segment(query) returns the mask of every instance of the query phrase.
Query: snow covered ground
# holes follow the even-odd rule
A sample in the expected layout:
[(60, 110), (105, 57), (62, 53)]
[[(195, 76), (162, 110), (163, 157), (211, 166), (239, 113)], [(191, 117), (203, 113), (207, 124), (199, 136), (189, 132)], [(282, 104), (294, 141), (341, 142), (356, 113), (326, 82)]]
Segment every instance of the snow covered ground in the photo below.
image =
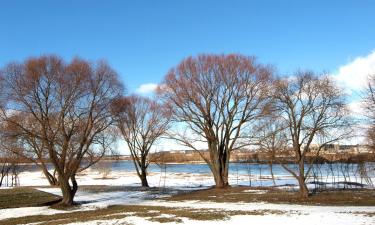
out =
[[(246, 211), (263, 210), (281, 210), (286, 213), (280, 214), (275, 214), (271, 213), (262, 215), (235, 215), (226, 220), (201, 221), (185, 218), (181, 218), (183, 224), (223, 224), (227, 225), (234, 224), (276, 224), (281, 225), (285, 224), (292, 225), (296, 224), (317, 225), (325, 224), (340, 225), (366, 225), (375, 224), (375, 217), (371, 217), (369, 213), (375, 213), (375, 207), (362, 207), (314, 206), (283, 204), (273, 204), (260, 202), (256, 203), (220, 203), (197, 201), (189, 201), (173, 202), (157, 199), (164, 195), (149, 191), (125, 191), (95, 192), (89, 191), (82, 187), (77, 193), (75, 200), (83, 204), (70, 212), (92, 210), (106, 207), (110, 205), (136, 205), (159, 206), (205, 210), (215, 210), (224, 212), (230, 210)], [(213, 180), (210, 174), (171, 173), (162, 176), (158, 173), (150, 173), (149, 178), (150, 185), (155, 187), (164, 186), (176, 189), (189, 189), (204, 188), (214, 184)], [(129, 172), (112, 172), (104, 180), (101, 174), (95, 170), (89, 170), (79, 176), (77, 180), (80, 185), (138, 186), (140, 183), (137, 176), (133, 173)], [(45, 207), (23, 207), (25, 208), (4, 209), (0, 209), (0, 221), (9, 218), (20, 217), (34, 215), (47, 215), (68, 212)], [(20, 174), (20, 182), (22, 186), (36, 186), (40, 190), (51, 193), (61, 195), (59, 188), (40, 187), (49, 185), (41, 172), (24, 172)], [(121, 219), (117, 219), (97, 221), (92, 221), (80, 224), (160, 224), (156, 221), (150, 221), (145, 218), (134, 216), (128, 216)], [(237, 182), (242, 183), (248, 182), (248, 177), (244, 176), (231, 176), (231, 183), (234, 184)], [(291, 179), (287, 177), (278, 177), (278, 179)], [(176, 224), (174, 221), (167, 224)], [(265, 193), (261, 191), (259, 194)]]
[[(158, 173), (152, 172), (149, 173), (147, 178), (150, 186), (186, 187), (209, 186), (214, 185), (214, 181), (211, 174), (199, 174), (177, 173), (167, 173), (166, 175)], [(77, 176), (77, 182), (81, 185), (101, 185), (124, 186), (138, 186), (141, 184), (139, 179), (135, 172), (124, 172), (120, 171), (112, 172), (104, 178), (102, 174), (97, 171), (93, 169), (89, 169), (82, 173)], [(44, 177), (43, 173), (36, 171), (32, 172), (22, 172), (19, 177), (20, 182), (21, 186), (48, 186), (48, 182)], [(249, 179), (244, 177), (242, 179)]]
[[(288, 213), (280, 215), (269, 214), (265, 215), (242, 215), (232, 216), (229, 220), (213, 221), (199, 221), (182, 218), (183, 224), (224, 225), (258, 224), (267, 225), (298, 225), (302, 224), (307, 225), (320, 225), (324, 224), (331, 225), (371, 225), (375, 224), (375, 219), (361, 214), (354, 214), (357, 212), (363, 213), (364, 212), (373, 211), (367, 207), (362, 208), (360, 207), (331, 207), (309, 206), (290, 205), (260, 204), (255, 203), (239, 204), (227, 204), (209, 203), (184, 202), (176, 204), (168, 204), (168, 206), (181, 207), (190, 207), (199, 208), (203, 210), (207, 207), (210, 209), (214, 207), (221, 210), (244, 210), (279, 209), (281, 208)], [(100, 220), (83, 223), (71, 223), (74, 224), (127, 224), (125, 223), (146, 225), (151, 224), (159, 224), (140, 217), (128, 217), (123, 219), (109, 220)], [(171, 224), (178, 224), (176, 223), (168, 223)]]

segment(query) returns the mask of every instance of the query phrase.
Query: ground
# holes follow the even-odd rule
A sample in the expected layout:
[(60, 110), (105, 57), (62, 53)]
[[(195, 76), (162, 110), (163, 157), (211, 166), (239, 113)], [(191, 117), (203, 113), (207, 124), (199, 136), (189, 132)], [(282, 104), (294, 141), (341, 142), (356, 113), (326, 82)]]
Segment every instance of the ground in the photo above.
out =
[(31, 188), (24, 188), (19, 188), (0, 189), (0, 209), (11, 208), (27, 207), (36, 206), (46, 206), (51, 205), (56, 202), (60, 200), (60, 196), (52, 195), (48, 193)]
[[(80, 187), (75, 200), (78, 205), (71, 208), (58, 208), (53, 205), (61, 196), (60, 188), (51, 188), (44, 183), (43, 176), (39, 173), (26, 173), (28, 179), (22, 179), (25, 187), (0, 189), (0, 224), (143, 224), (224, 224), (265, 224), (292, 225), (296, 224), (319, 225), (323, 224), (342, 225), (366, 225), (375, 224), (375, 190), (369, 189), (333, 190), (313, 193), (307, 200), (300, 201), (294, 187), (285, 186), (277, 188), (263, 187), (252, 187), (235, 185), (226, 189), (219, 189), (209, 188), (211, 180), (204, 182), (208, 175), (172, 174), (168, 176), (171, 182), (159, 187), (160, 182), (157, 176), (150, 176), (150, 183), (154, 188), (141, 188), (131, 174), (117, 174), (104, 178), (92, 171), (79, 177)], [(130, 179), (124, 181), (123, 176)], [(181, 183), (182, 179), (186, 183)]]
[(373, 190), (344, 190), (316, 193), (307, 200), (295, 205), (297, 196), (294, 191), (266, 188), (233, 187), (222, 190), (215, 189), (189, 190), (161, 189), (155, 188), (146, 189), (134, 187), (116, 186), (83, 186), (76, 198), (78, 205), (68, 209), (64, 209), (40, 205), (48, 205), (48, 201), (54, 202), (58, 197), (59, 189), (46, 187), (5, 189), (0, 189), (0, 201), (9, 203), (1, 205), (0, 224), (23, 224), (27, 223), (40, 224), (173, 224), (239, 224), (251, 221), (267, 224), (295, 224), (302, 220), (307, 224), (375, 224), (375, 218), (374, 195)]

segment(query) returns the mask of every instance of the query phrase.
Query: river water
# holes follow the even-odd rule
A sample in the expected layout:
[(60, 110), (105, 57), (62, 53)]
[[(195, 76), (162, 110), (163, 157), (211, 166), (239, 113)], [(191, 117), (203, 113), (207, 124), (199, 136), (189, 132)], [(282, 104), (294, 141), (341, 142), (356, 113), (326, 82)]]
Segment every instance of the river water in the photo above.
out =
[[(372, 181), (375, 180), (375, 163), (355, 164), (336, 163), (334, 164), (320, 164), (306, 165), (306, 171), (311, 167), (309, 174), (308, 182), (315, 184), (334, 184), (337, 186), (347, 186), (347, 184), (351, 184), (351, 186), (358, 186), (363, 185), (368, 186), (372, 186)], [(270, 167), (268, 164), (248, 163), (230, 163), (229, 172), (231, 179), (231, 183), (245, 184), (251, 184), (255, 186), (269, 186), (273, 184)], [(168, 164), (162, 165), (150, 164), (147, 172), (161, 173), (165, 172), (170, 174), (183, 173), (202, 175), (203, 174), (212, 174), (207, 164)], [(276, 185), (296, 184), (296, 181), (287, 170), (285, 170), (281, 164), (274, 164), (272, 167)], [(135, 172), (134, 166), (132, 161), (105, 161), (107, 162), (102, 162), (98, 165), (108, 167), (113, 171), (118, 171), (122, 172), (126, 171), (131, 172)], [(297, 171), (297, 166), (294, 164), (285, 165), (294, 171)]]
[[(336, 164), (313, 164), (307, 180), (311, 185), (330, 185), (336, 187), (359, 187), (363, 186), (368, 187), (372, 187), (372, 182), (375, 182), (375, 163), (355, 164), (334, 163)], [(294, 185), (297, 183), (294, 177), (279, 164), (274, 164), (273, 169), (274, 179), (272, 179), (270, 167), (268, 164), (248, 163), (230, 163), (229, 176), (229, 183), (234, 184), (260, 186), (266, 186), (277, 185)], [(213, 182), (210, 168), (205, 164), (168, 164), (162, 165), (150, 164), (148, 170), (149, 173), (163, 174), (168, 177), (170, 175), (176, 176), (180, 175), (181, 177), (187, 174), (191, 177), (208, 177)], [(118, 161), (103, 161), (92, 167), (92, 170), (99, 170), (104, 167), (115, 173), (116, 172), (125, 173), (127, 172), (134, 173), (135, 169), (132, 161), (127, 161), (122, 160)], [(23, 165), (20, 171), (31, 171), (40, 170), (35, 165)], [(288, 164), (287, 167), (297, 172), (297, 166), (293, 164)], [(310, 165), (306, 165), (306, 172)], [(204, 180), (201, 184), (204, 185)]]

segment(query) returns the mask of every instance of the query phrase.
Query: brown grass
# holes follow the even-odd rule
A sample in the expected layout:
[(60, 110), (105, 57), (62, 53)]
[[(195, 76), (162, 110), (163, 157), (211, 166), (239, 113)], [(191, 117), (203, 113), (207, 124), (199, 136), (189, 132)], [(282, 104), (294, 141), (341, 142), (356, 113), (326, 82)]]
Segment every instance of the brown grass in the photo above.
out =
[[(52, 225), (64, 224), (68, 223), (98, 220), (107, 220), (122, 219), (131, 216), (141, 217), (151, 221), (156, 221), (161, 223), (174, 222), (182, 222), (182, 218), (187, 218), (193, 220), (199, 220), (203, 221), (214, 220), (223, 220), (227, 219), (231, 216), (238, 215), (252, 215), (281, 214), (287, 213), (286, 211), (276, 210), (265, 210), (243, 211), (225, 211), (213, 209), (202, 209), (180, 208), (176, 208), (156, 206), (136, 206), (132, 205), (126, 206), (109, 206), (108, 208), (89, 211), (78, 211), (67, 213), (62, 213), (51, 215), (44, 215), (30, 216), (19, 218), (13, 218), (0, 221), (0, 224), (5, 224), (10, 225), (28, 223), (38, 223)], [(167, 216), (169, 217), (161, 216), (163, 214), (169, 215)]]
[(61, 197), (55, 195), (44, 192), (31, 188), (13, 188), (9, 189), (0, 189), (0, 209), (11, 208), (25, 207), (38, 206), (44, 206), (51, 205), (59, 201)]
[[(323, 191), (312, 194), (308, 199), (301, 199), (295, 191), (289, 191), (272, 188), (260, 188), (238, 187), (230, 187), (223, 189), (215, 189), (215, 188), (190, 192), (176, 195), (165, 199), (171, 201), (199, 200), (202, 201), (225, 202), (261, 202), (293, 204), (320, 205), (347, 206), (375, 206), (375, 192), (372, 190), (367, 190), (363, 189), (359, 190), (341, 190)], [(248, 192), (245, 190), (264, 190), (268, 192), (263, 194)]]
[(375, 217), (375, 212), (352, 212), (353, 214), (358, 215), (363, 215), (367, 217)]
[(150, 218), (149, 221), (152, 221), (162, 223), (169, 223), (173, 222), (177, 223), (181, 223), (183, 222), (180, 218), (174, 217), (153, 217), (155, 218)]
[[(291, 214), (299, 213), (293, 211), (271, 210), (263, 210), (241, 211), (237, 210), (227, 211), (212, 209), (177, 208), (157, 206), (139, 206), (130, 205), (126, 206), (110, 206), (107, 208), (89, 211), (75, 211), (80, 208), (75, 207), (71, 208), (67, 211), (52, 215), (44, 215), (30, 216), (19, 218), (13, 218), (0, 221), (0, 224), (18, 224), (29, 223), (54, 224), (63, 224), (75, 222), (81, 222), (97, 220), (110, 220), (123, 219), (129, 216), (135, 216), (143, 218), (147, 220), (163, 223), (174, 222), (178, 223), (183, 222), (182, 218), (205, 221), (212, 220), (224, 220), (236, 215), (261, 215), (274, 214), (279, 215), (287, 213)], [(222, 202), (258, 202), (307, 204), (310, 205), (341, 205), (366, 206), (375, 205), (375, 192), (371, 190), (341, 190), (320, 192), (313, 194), (307, 199), (300, 199), (295, 192), (269, 188), (230, 187), (225, 189), (209, 189), (190, 192), (176, 195), (165, 199), (169, 201), (179, 201), (192, 200)], [(0, 189), (0, 208), (4, 208), (48, 205), (54, 201), (59, 200), (59, 197), (40, 191), (30, 188)], [(85, 187), (93, 192), (106, 191), (113, 191), (111, 187), (100, 186), (96, 187)], [(375, 216), (373, 212), (358, 213), (371, 217)], [(266, 191), (266, 193), (245, 192), (248, 190), (253, 190)]]

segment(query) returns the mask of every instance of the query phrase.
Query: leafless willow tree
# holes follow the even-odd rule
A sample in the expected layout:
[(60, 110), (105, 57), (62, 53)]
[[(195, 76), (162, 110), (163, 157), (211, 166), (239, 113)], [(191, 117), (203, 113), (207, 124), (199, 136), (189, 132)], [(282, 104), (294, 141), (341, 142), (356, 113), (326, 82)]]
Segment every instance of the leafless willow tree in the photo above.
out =
[(286, 152), (288, 148), (288, 144), (286, 130), (286, 126), (283, 120), (279, 117), (275, 115), (270, 114), (270, 115), (263, 118), (264, 119), (259, 120), (259, 124), (257, 128), (258, 132), (257, 133), (257, 144), (262, 152), (265, 152), (267, 156), (267, 161), (269, 165), (270, 169), (270, 173), (272, 178), (273, 184), (276, 185), (275, 179), (273, 171), (273, 167), (274, 163), (284, 163), (278, 160), (278, 156), (282, 155)]
[(5, 180), (11, 171), (11, 158), (9, 157), (9, 153), (4, 151), (0, 151), (0, 187), (4, 186)]
[(141, 181), (143, 187), (149, 187), (147, 179), (147, 169), (150, 163), (148, 157), (153, 144), (163, 135), (164, 135), (169, 126), (170, 118), (170, 111), (168, 111), (166, 107), (159, 103), (148, 98), (134, 95), (122, 98), (114, 102), (113, 107), (113, 111), (117, 126), (130, 151), (136, 171)]
[(7, 136), (11, 138), (17, 137), (20, 141), (19, 147), (25, 148), (35, 156), (39, 154), (37, 147), (56, 170), (58, 175), (58, 180), (63, 196), (61, 204), (66, 205), (72, 205), (74, 196), (78, 188), (76, 174), (97, 162), (105, 153), (109, 149), (111, 140), (107, 132), (113, 121), (110, 109), (113, 99), (118, 98), (123, 92), (122, 86), (117, 79), (117, 75), (104, 61), (93, 64), (81, 59), (75, 59), (69, 63), (65, 63), (61, 58), (54, 56), (44, 56), (37, 58), (31, 58), (22, 63), (12, 63), (5, 67), (1, 72), (5, 86), (5, 95), (1, 98), (6, 100), (1, 109), (1, 119), (10, 127), (14, 127)]
[[(288, 141), (292, 148), (294, 154), (295, 162), (298, 167), (297, 172), (285, 165), (282, 166), (298, 180), (300, 197), (308, 197), (309, 192), (306, 183), (309, 174), (312, 167), (305, 168), (305, 164), (308, 154), (317, 156), (322, 148), (328, 144), (342, 139), (350, 134), (350, 122), (345, 103), (345, 97), (342, 92), (328, 76), (322, 75), (318, 76), (310, 72), (298, 72), (292, 77), (281, 79), (276, 82), (274, 96), (276, 103), (276, 109), (286, 125)], [(313, 144), (316, 149), (312, 150)]]
[[(268, 91), (272, 73), (271, 69), (256, 62), (254, 57), (232, 54), (230, 55), (200, 55), (196, 57), (190, 57), (184, 60), (177, 66), (169, 71), (159, 91), (173, 112), (173, 120), (179, 124), (170, 137), (184, 145), (199, 152), (202, 157), (208, 165), (213, 174), (217, 189), (228, 186), (228, 172), (230, 155), (232, 150), (241, 148), (248, 145), (249, 136), (253, 122), (264, 115), (268, 107)], [(208, 149), (209, 157), (205, 157), (202, 149)]]
[(372, 151), (374, 151), (375, 149), (375, 75), (372, 75), (368, 77), (367, 86), (364, 93), (363, 100), (364, 103), (363, 106), (365, 110), (365, 114), (368, 120), (366, 136), (367, 136), (367, 142)]
[[(58, 180), (55, 168), (51, 171), (48, 166), (50, 161), (48, 156), (48, 152), (45, 147), (45, 143), (35, 136), (29, 135), (23, 131), (20, 127), (12, 123), (4, 123), (2, 127), (2, 137), (1, 148), (6, 151), (21, 157), (26, 160), (35, 164), (41, 169), (44, 174), (50, 185), (54, 186), (58, 185)], [(38, 125), (33, 116), (29, 116), (25, 115), (23, 119), (23, 126), (31, 129), (35, 129)], [(16, 120), (21, 115), (15, 114), (9, 116), (9, 119)]]

